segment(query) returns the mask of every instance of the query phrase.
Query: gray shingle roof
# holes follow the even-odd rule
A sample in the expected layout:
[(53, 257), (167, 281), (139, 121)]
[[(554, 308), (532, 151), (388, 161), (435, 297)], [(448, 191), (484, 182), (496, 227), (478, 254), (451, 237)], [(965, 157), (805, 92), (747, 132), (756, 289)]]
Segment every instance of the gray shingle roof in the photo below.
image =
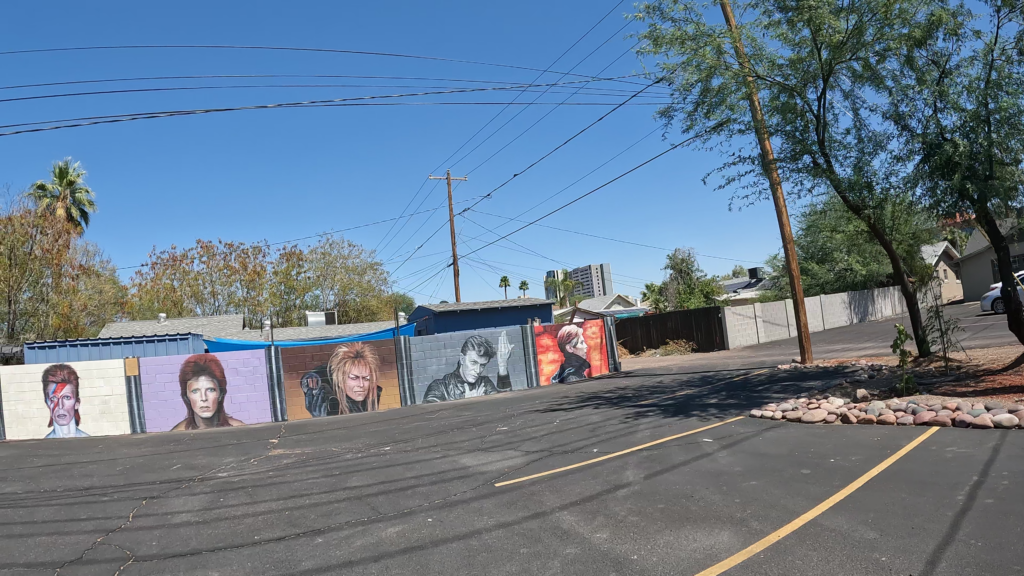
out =
[[(99, 338), (124, 337), (138, 337), (171, 334), (188, 333), (199, 334), (206, 338), (213, 338), (258, 341), (269, 341), (269, 333), (258, 330), (242, 329), (243, 317), (241, 314), (205, 317), (169, 318), (163, 323), (152, 320), (117, 322), (107, 324), (99, 334)], [(356, 335), (383, 330), (395, 326), (393, 321), (374, 322), (320, 326), (309, 326), (274, 328), (274, 340), (300, 340), (330, 338)]]
[(423, 304), (418, 306), (438, 313), (471, 310), (506, 308), (549, 304), (553, 304), (553, 301), (549, 300), (534, 298), (517, 298), (505, 300), (453, 303)]
[(612, 294), (608, 295), (595, 297), (580, 301), (577, 305), (579, 308), (591, 311), (603, 311), (618, 298), (625, 300), (629, 305), (623, 308), (631, 308), (636, 307), (635, 303), (625, 296), (618, 294)]

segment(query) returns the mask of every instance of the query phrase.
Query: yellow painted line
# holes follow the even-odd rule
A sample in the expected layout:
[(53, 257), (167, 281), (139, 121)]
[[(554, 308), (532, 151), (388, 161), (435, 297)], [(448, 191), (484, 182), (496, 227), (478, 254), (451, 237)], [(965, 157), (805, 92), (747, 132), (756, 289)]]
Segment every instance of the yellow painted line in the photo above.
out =
[(814, 508), (763, 539), (731, 557), (701, 572), (695, 576), (717, 576), (734, 567), (777, 542), (827, 510), (831, 507), (845, 498), (913, 449), (934, 433), (938, 431), (939, 427), (932, 427), (898, 451), (837, 493)]
[(769, 369), (764, 369), (749, 374), (745, 374), (731, 379), (701, 387), (667, 395), (644, 401), (638, 403), (635, 405), (643, 405), (674, 397), (692, 393), (712, 387), (735, 381), (747, 377), (763, 373), (769, 371)]
[(745, 418), (745, 416), (739, 416), (707, 426), (686, 432), (667, 437), (634, 447), (575, 464), (527, 476), (494, 484), (495, 487), (500, 487), (537, 478), (573, 469), (610, 459), (619, 456), (637, 451), (659, 444), (714, 428), (719, 426)]

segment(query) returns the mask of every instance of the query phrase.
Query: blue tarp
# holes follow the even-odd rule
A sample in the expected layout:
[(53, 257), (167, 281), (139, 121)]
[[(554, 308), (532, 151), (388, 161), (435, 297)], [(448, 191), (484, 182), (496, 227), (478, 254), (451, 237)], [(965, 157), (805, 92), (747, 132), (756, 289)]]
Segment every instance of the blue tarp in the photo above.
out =
[[(310, 340), (275, 341), (273, 344), (281, 348), (329, 344), (338, 344), (350, 342), (378, 340), (394, 338), (395, 328), (391, 328), (380, 331), (338, 338)], [(256, 341), (209, 338), (204, 338), (204, 342), (210, 353), (263, 349), (271, 345), (270, 341)], [(416, 323), (408, 323), (400, 327), (399, 336), (414, 336)]]

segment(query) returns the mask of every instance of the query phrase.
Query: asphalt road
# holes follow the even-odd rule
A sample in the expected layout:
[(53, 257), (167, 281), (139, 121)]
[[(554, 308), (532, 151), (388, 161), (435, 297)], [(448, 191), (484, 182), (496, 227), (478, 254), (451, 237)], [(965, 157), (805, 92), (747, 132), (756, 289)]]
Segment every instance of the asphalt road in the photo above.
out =
[[(661, 371), (681, 373), (706, 370), (749, 369), (787, 364), (800, 356), (796, 337), (738, 349), (693, 355), (684, 358), (676, 357), (665, 358), (625, 359), (622, 364), (625, 369), (656, 367)], [(812, 349), (815, 360), (892, 355), (891, 344), (896, 334), (893, 324), (902, 323), (909, 329), (909, 318), (904, 316), (811, 333)], [(981, 313), (978, 302), (964, 304), (948, 305), (944, 308), (946, 317), (956, 320), (964, 330), (957, 337), (966, 350), (1020, 344), (1006, 327), (1006, 316), (989, 313)], [(908, 343), (908, 348), (914, 350), (914, 343)]]
[[(734, 556), (817, 507), (926, 432), (923, 428), (795, 425), (737, 417), (756, 405), (816, 389), (827, 375), (796, 371), (668, 373), (648, 371), (503, 395), (334, 418), (222, 430), (115, 437), (0, 443), (0, 574), (201, 574), (234, 575), (291, 574), (697, 574)], [(1024, 494), (1024, 431), (932, 430), (936, 432), (823, 512), (727, 571), (728, 575), (911, 574), (915, 576), (1022, 573), (1020, 502)], [(605, 460), (499, 487), (494, 485), (608, 456)], [(619, 452), (666, 438), (672, 439), (626, 453)]]

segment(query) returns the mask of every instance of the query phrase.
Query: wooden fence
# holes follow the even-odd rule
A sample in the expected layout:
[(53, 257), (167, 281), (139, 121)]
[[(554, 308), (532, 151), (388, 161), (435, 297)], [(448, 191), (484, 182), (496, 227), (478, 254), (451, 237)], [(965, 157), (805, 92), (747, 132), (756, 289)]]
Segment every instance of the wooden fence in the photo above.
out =
[(619, 343), (631, 353), (637, 353), (647, 349), (658, 348), (670, 340), (685, 340), (694, 344), (697, 352), (707, 352), (726, 349), (726, 343), (722, 308), (717, 306), (690, 310), (683, 310), (616, 320), (615, 328)]

